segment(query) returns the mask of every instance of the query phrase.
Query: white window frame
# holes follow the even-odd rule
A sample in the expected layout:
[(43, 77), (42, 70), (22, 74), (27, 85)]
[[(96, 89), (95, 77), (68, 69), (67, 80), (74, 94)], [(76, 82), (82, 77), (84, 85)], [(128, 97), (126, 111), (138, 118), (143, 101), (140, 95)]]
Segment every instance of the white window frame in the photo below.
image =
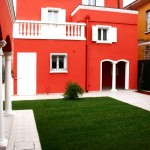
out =
[[(118, 28), (109, 26), (101, 25), (95, 25), (97, 26), (92, 26), (92, 41), (96, 42), (96, 43), (111, 44), (114, 42), (117, 42), (117, 29)], [(102, 40), (104, 39), (99, 40), (98, 37), (98, 30), (101, 29), (103, 31), (105, 28), (107, 31), (107, 40)], [(101, 32), (101, 37), (103, 37), (103, 32)]]
[[(50, 53), (50, 73), (68, 73), (68, 66), (67, 68), (68, 64), (67, 66), (68, 59), (67, 61), (68, 58), (67, 53)], [(59, 56), (64, 56), (64, 68), (59, 68)], [(52, 68), (52, 56), (57, 56), (56, 69)]]
[[(108, 26), (98, 26), (98, 30), (101, 29), (101, 38), (103, 39), (99, 40), (98, 38), (97, 43), (112, 43), (109, 39), (109, 29), (112, 27)], [(107, 33), (107, 39), (105, 40), (103, 40), (104, 29), (105, 30), (107, 31), (106, 35)], [(98, 31), (97, 30), (97, 32), (98, 32)]]
[[(58, 22), (59, 20), (59, 10), (54, 10), (48, 9), (48, 22)], [(49, 13), (50, 11), (52, 16), (50, 17), (53, 19), (49, 20), (49, 15), (50, 15)], [(57, 19), (55, 21), (55, 12), (57, 15)]]
[[(82, 5), (95, 6), (99, 6), (104, 7), (105, 3), (105, 0), (82, 0)], [(90, 4), (89, 5), (89, 3), (90, 3)]]
[(147, 32), (150, 32), (150, 10), (148, 10), (146, 14), (147, 14)]
[[(43, 22), (50, 23), (48, 22), (53, 23), (62, 22), (66, 22), (66, 10), (65, 9), (57, 8), (49, 7), (45, 7), (47, 8), (41, 8), (41, 21)], [(59, 12), (57, 14), (57, 20), (56, 22), (53, 18), (54, 18), (54, 13), (52, 14), (52, 21), (49, 20), (49, 13), (50, 11), (55, 12)]]

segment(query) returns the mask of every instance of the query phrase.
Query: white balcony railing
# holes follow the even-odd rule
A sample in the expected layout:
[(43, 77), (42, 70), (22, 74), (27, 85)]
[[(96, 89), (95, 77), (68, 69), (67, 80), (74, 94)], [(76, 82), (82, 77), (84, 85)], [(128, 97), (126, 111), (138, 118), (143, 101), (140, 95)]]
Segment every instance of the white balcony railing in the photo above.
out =
[(85, 40), (85, 23), (67, 23), (69, 22), (63, 23), (44, 23), (40, 21), (32, 21), (18, 20), (14, 23), (13, 28), (13, 36), (14, 38), (29, 39), (56, 39), (73, 40)]

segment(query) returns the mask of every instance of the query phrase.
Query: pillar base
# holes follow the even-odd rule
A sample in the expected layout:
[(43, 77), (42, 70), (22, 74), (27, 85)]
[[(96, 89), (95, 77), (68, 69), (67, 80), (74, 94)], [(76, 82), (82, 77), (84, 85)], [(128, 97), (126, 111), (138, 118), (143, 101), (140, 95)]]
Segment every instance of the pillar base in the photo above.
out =
[(111, 89), (112, 92), (117, 92), (117, 90), (115, 89)]
[(13, 111), (4, 111), (4, 115), (5, 117), (9, 116), (13, 116), (13, 114), (14, 116)]
[(5, 139), (1, 140), (0, 141), (0, 150), (6, 150), (8, 141)]

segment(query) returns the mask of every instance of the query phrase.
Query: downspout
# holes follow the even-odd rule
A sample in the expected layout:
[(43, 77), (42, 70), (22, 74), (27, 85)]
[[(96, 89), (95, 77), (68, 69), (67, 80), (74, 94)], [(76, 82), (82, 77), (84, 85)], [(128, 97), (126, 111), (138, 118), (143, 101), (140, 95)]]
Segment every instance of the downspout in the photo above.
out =
[(88, 38), (89, 40), (88, 36), (88, 32), (89, 22), (90, 16), (86, 16), (85, 20), (86, 18), (86, 44), (85, 57), (85, 91), (87, 94), (88, 90)]
[(118, 8), (120, 8), (120, 0), (118, 0)]

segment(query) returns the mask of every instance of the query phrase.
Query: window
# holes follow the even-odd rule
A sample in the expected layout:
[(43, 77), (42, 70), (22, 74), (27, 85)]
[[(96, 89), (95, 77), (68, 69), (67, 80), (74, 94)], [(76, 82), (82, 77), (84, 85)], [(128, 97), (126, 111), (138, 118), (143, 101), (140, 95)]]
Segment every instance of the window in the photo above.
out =
[(66, 22), (66, 10), (65, 9), (57, 8), (48, 7), (46, 8), (41, 8), (41, 21), (44, 22)]
[(112, 42), (117, 42), (117, 28), (109, 26), (97, 25), (96, 26), (92, 26), (92, 41), (95, 41), (97, 43), (101, 43), (112, 44)]
[(107, 35), (108, 34), (107, 31), (108, 33), (107, 29), (100, 29), (102, 28), (98, 29), (98, 40), (101, 41), (107, 41), (108, 40)]
[(65, 53), (51, 53), (50, 56), (50, 73), (67, 73), (67, 54)]
[(51, 22), (58, 22), (58, 11), (53, 11), (49, 10), (48, 13), (48, 21)]
[(82, 4), (85, 5), (98, 6), (104, 6), (104, 0), (82, 0)]
[(148, 10), (147, 13), (147, 32), (150, 32), (150, 10)]
[(96, 0), (88, 0), (88, 5), (96, 5)]

